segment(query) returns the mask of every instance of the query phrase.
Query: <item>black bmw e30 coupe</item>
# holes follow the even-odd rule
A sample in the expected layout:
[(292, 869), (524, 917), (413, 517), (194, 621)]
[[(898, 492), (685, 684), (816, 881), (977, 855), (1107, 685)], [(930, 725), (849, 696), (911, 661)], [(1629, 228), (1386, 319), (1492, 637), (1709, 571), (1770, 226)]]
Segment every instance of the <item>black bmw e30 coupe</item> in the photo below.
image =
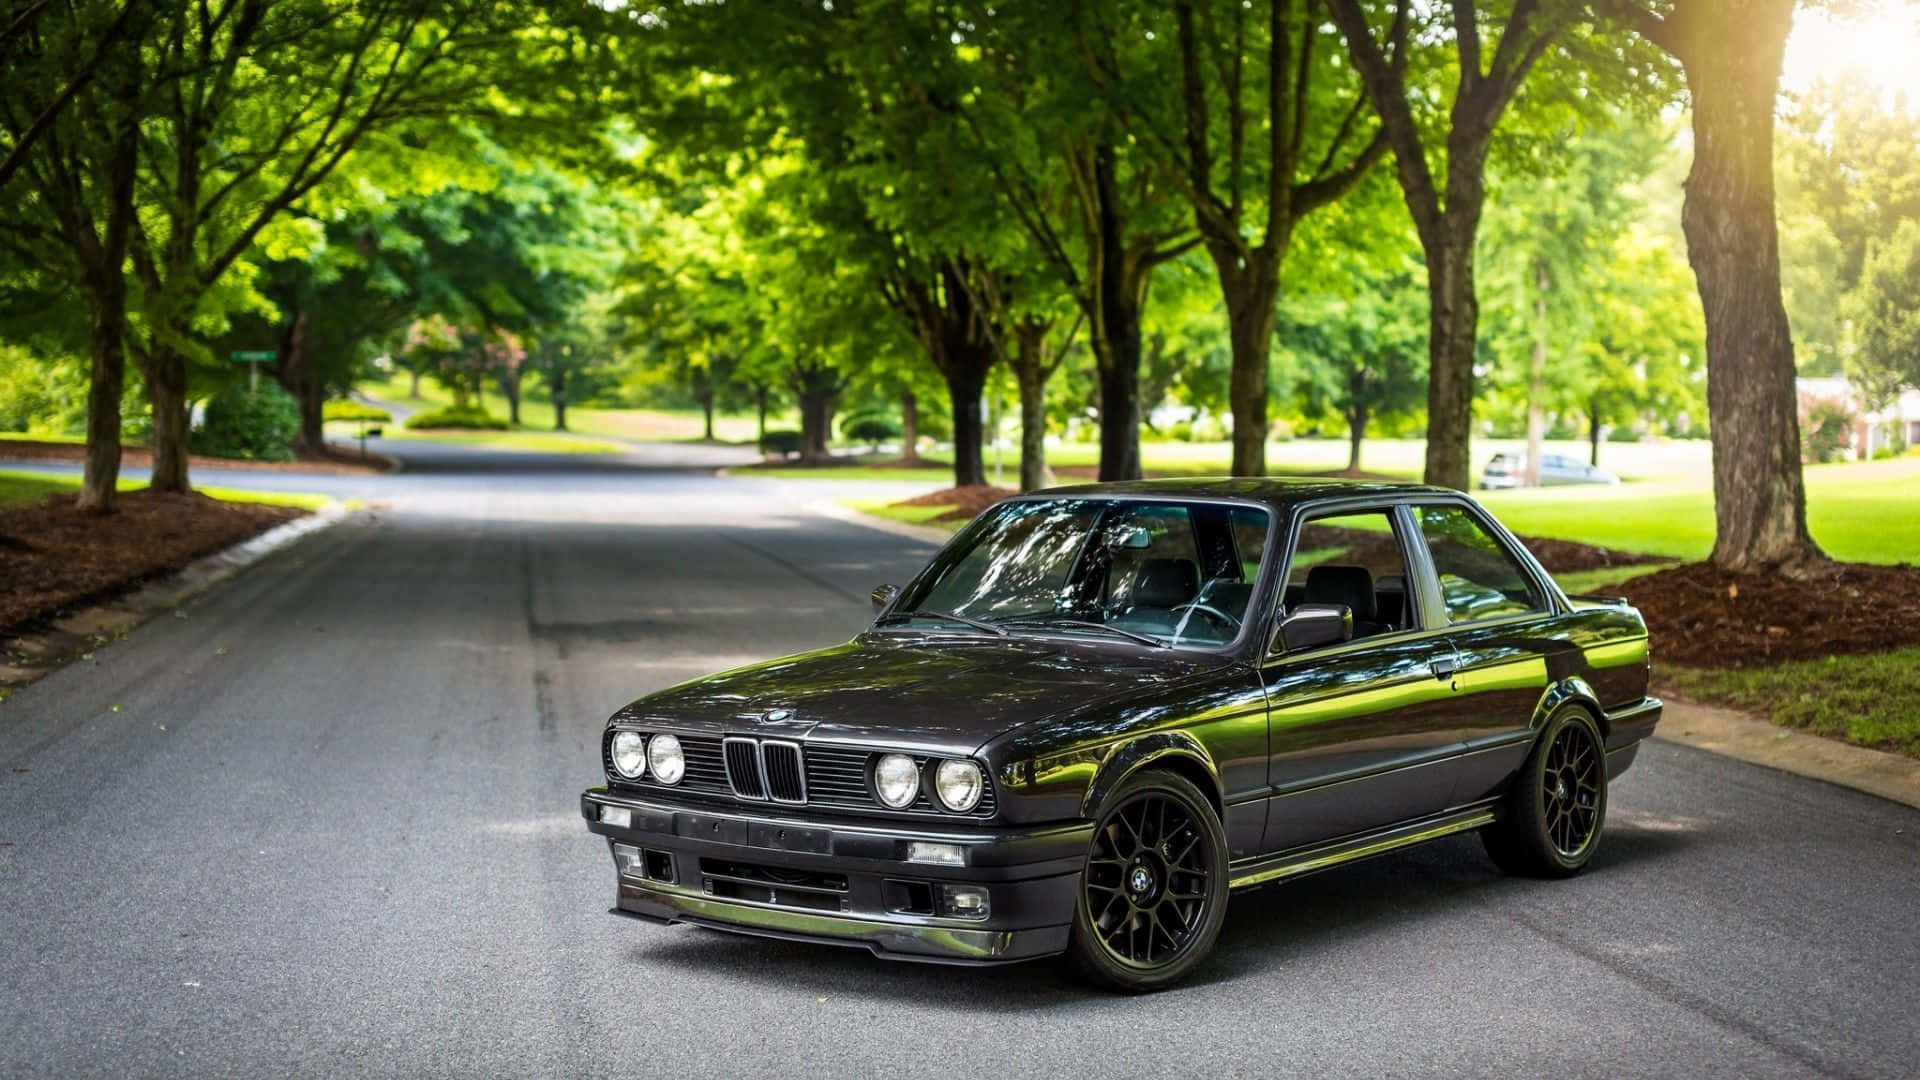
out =
[(618, 874), (616, 912), (645, 920), (868, 948), (882, 957), (964, 963), (1008, 962), (1065, 953), (1097, 984), (1136, 992), (1166, 986), (1192, 972), (1218, 938), (1231, 890), (1271, 882), (1468, 830), (1479, 830), (1491, 859), (1508, 872), (1553, 877), (1575, 874), (1592, 858), (1606, 817), (1608, 781), (1629, 766), (1663, 708), (1649, 694), (1648, 632), (1623, 600), (1566, 596), (1518, 541), (1465, 494), (1433, 487), (1310, 480), (1221, 479), (1092, 485), (1009, 498), (967, 525), (906, 587), (876, 589), (874, 624), (848, 643), (697, 679), (632, 702), (609, 719), (602, 746), (607, 783), (581, 796), (588, 828), (608, 838)]

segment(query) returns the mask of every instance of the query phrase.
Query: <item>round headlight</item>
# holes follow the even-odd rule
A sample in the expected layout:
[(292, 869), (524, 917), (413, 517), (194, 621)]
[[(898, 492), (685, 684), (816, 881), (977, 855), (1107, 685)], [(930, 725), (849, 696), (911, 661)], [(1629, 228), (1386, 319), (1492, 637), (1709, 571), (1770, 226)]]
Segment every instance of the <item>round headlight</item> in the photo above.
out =
[(947, 809), (959, 813), (970, 811), (979, 803), (983, 789), (983, 776), (978, 764), (965, 760), (945, 760), (940, 763), (935, 772), (935, 791), (940, 801)]
[(622, 730), (615, 733), (612, 740), (610, 757), (612, 766), (617, 774), (628, 779), (635, 779), (644, 774), (646, 766), (646, 739), (638, 732)]
[(918, 767), (911, 757), (900, 754), (888, 754), (881, 757), (874, 766), (873, 775), (874, 788), (878, 799), (886, 806), (897, 809), (904, 809), (912, 804), (919, 790), (920, 782)]
[(655, 779), (660, 783), (670, 785), (678, 783), (685, 774), (685, 760), (680, 741), (672, 734), (661, 734), (653, 737), (647, 748), (647, 759)]

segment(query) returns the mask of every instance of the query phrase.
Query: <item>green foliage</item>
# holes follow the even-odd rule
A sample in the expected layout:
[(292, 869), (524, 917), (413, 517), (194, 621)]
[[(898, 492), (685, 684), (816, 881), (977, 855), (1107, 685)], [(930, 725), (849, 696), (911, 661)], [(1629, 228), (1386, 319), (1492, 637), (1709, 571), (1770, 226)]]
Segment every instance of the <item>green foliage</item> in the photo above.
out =
[(1856, 290), (1848, 298), (1847, 307), (1859, 335), (1859, 351), (1853, 367), (1871, 400), (1880, 401), (1893, 397), (1900, 387), (1920, 387), (1920, 217), (1902, 222), (1894, 233), (1873, 247), (1867, 258)]
[(507, 430), (509, 425), (507, 420), (493, 415), (482, 406), (454, 404), (440, 409), (419, 412), (407, 417), (404, 427), (415, 430), (462, 429), (469, 430)]
[(1855, 419), (1854, 413), (1841, 402), (1823, 399), (1814, 403), (1809, 409), (1801, 427), (1804, 459), (1813, 462), (1825, 463), (1841, 460), (1849, 441), (1850, 429)]
[(323, 419), (327, 421), (336, 421), (382, 423), (391, 422), (392, 417), (389, 411), (352, 399), (330, 399), (323, 404)]
[(803, 446), (801, 432), (789, 429), (769, 429), (762, 434), (759, 440), (759, 449), (764, 454), (782, 457), (790, 457), (801, 452)]
[(841, 422), (841, 431), (843, 438), (870, 443), (876, 447), (881, 441), (900, 437), (901, 430), (898, 424), (889, 417), (876, 414), (852, 415)]
[(0, 432), (21, 432), (47, 434), (63, 434), (80, 430), (85, 426), (86, 386), (83, 373), (75, 370), (73, 362), (42, 356), (22, 347), (0, 343)]
[(292, 445), (300, 426), (298, 403), (289, 393), (275, 383), (262, 381), (256, 390), (250, 390), (245, 382), (235, 382), (218, 393), (207, 403), (203, 425), (194, 435), (193, 446), (196, 452), (210, 456), (270, 461), (288, 461), (293, 459)]

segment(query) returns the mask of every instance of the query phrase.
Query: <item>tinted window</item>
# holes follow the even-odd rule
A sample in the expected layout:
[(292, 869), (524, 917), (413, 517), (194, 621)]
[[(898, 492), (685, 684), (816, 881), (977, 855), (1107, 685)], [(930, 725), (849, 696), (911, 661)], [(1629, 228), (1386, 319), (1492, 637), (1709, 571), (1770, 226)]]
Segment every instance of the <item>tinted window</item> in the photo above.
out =
[(1455, 506), (1424, 506), (1412, 508), (1437, 571), (1449, 622), (1456, 623), (1545, 609), (1544, 601), (1514, 556), (1465, 509)]
[(1413, 627), (1413, 606), (1407, 595), (1407, 574), (1403, 550), (1385, 510), (1312, 519), (1303, 525), (1289, 567), (1286, 602), (1289, 609), (1304, 603), (1335, 603), (1350, 607), (1354, 616), (1356, 637)]

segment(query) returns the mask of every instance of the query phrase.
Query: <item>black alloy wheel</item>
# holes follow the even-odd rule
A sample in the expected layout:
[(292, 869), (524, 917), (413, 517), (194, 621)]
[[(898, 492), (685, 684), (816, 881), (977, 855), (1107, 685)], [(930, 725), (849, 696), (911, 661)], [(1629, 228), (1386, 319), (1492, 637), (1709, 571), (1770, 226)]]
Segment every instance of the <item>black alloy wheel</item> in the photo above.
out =
[(1539, 740), (1507, 794), (1502, 819), (1481, 832), (1489, 856), (1506, 872), (1535, 877), (1566, 877), (1579, 872), (1588, 863), (1598, 845), (1607, 806), (1607, 770), (1603, 740), (1590, 714), (1579, 706), (1565, 706), (1550, 718)]
[(1227, 886), (1224, 832), (1210, 804), (1192, 783), (1172, 773), (1148, 772), (1129, 778), (1112, 796), (1097, 825), (1089, 851), (1074, 926), (1074, 955), (1083, 973), (1105, 987), (1134, 992), (1157, 989), (1183, 978), (1210, 948), (1225, 917)]

